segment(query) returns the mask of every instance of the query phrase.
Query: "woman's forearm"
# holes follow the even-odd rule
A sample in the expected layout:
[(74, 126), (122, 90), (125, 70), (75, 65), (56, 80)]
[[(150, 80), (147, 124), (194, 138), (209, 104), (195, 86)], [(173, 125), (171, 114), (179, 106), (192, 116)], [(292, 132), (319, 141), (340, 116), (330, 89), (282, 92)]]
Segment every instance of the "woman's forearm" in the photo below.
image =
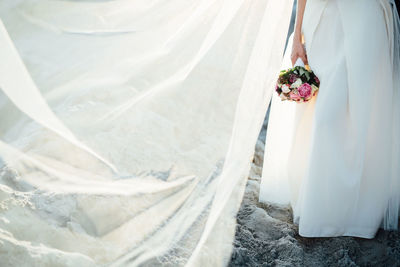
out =
[(297, 11), (295, 29), (293, 38), (293, 42), (291, 58), (292, 64), (295, 65), (295, 63), (300, 57), (304, 64), (308, 64), (308, 60), (307, 56), (302, 40), (302, 28), (303, 18), (307, 0), (298, 0), (297, 7)]
[(302, 38), (302, 28), (303, 18), (307, 0), (298, 0), (297, 7), (297, 11), (295, 28), (294, 35), (294, 40), (297, 41), (301, 42)]

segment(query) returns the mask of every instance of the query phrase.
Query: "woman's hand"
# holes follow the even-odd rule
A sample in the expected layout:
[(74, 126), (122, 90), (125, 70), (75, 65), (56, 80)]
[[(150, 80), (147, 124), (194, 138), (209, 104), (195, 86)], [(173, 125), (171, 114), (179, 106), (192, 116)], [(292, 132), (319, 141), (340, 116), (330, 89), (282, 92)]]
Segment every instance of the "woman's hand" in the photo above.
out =
[(302, 43), (298, 38), (294, 38), (293, 43), (291, 58), (292, 64), (293, 67), (299, 57), (300, 58), (301, 58), (305, 65), (308, 65), (308, 61), (306, 52), (304, 47)]

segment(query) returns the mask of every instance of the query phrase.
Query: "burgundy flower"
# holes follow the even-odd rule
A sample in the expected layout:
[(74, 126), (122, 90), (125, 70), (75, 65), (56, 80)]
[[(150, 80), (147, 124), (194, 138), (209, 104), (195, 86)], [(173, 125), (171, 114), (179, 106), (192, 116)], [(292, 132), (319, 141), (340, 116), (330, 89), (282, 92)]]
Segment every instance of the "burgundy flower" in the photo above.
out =
[(291, 84), (295, 82), (296, 82), (296, 81), (299, 77), (298, 76), (294, 74), (290, 74), (289, 79), (289, 80)]

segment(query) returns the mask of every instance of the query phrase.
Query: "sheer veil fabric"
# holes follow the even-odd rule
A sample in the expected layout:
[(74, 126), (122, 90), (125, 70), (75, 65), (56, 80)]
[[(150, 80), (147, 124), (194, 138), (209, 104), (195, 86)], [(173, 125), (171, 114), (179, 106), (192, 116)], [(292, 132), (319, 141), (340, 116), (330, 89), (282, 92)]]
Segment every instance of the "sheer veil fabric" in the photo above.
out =
[(310, 65), (320, 78), (321, 87), (317, 98), (307, 104), (294, 106), (289, 103), (280, 103), (277, 98), (273, 100), (266, 145), (266, 150), (260, 196), (260, 201), (287, 205), (291, 203), (300, 234), (304, 236), (336, 236), (347, 235), (372, 238), (380, 227), (391, 230), (398, 228), (400, 197), (400, 159), (399, 150), (400, 122), (399, 19), (394, 1), (382, 0), (356, 0), (352, 1), (340, 0), (308, 0), (303, 23), (303, 31)]
[(265, 115), (282, 58), (293, 3), (289, 0), (204, 0), (200, 1), (182, 0), (1, 0), (0, 6), (0, 110), (2, 115), (0, 123), (0, 235), (3, 264), (25, 266), (39, 265), (78, 266), (110, 265), (117, 266), (157, 265), (224, 266), (229, 262), (236, 222), (235, 217), (241, 201), (257, 137)]

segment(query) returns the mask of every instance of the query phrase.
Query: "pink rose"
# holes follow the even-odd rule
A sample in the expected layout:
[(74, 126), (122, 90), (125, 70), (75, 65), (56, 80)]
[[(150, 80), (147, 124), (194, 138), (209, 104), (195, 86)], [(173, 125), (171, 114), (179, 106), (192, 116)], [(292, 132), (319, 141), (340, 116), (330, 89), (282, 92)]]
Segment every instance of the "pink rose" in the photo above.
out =
[(312, 91), (312, 86), (307, 83), (305, 83), (301, 85), (298, 89), (299, 95), (304, 98), (306, 98), (306, 99), (311, 97)]
[(299, 94), (295, 93), (292, 91), (293, 92), (290, 92), (289, 96), (291, 97), (289, 98), (295, 101), (300, 101), (301, 98)]

